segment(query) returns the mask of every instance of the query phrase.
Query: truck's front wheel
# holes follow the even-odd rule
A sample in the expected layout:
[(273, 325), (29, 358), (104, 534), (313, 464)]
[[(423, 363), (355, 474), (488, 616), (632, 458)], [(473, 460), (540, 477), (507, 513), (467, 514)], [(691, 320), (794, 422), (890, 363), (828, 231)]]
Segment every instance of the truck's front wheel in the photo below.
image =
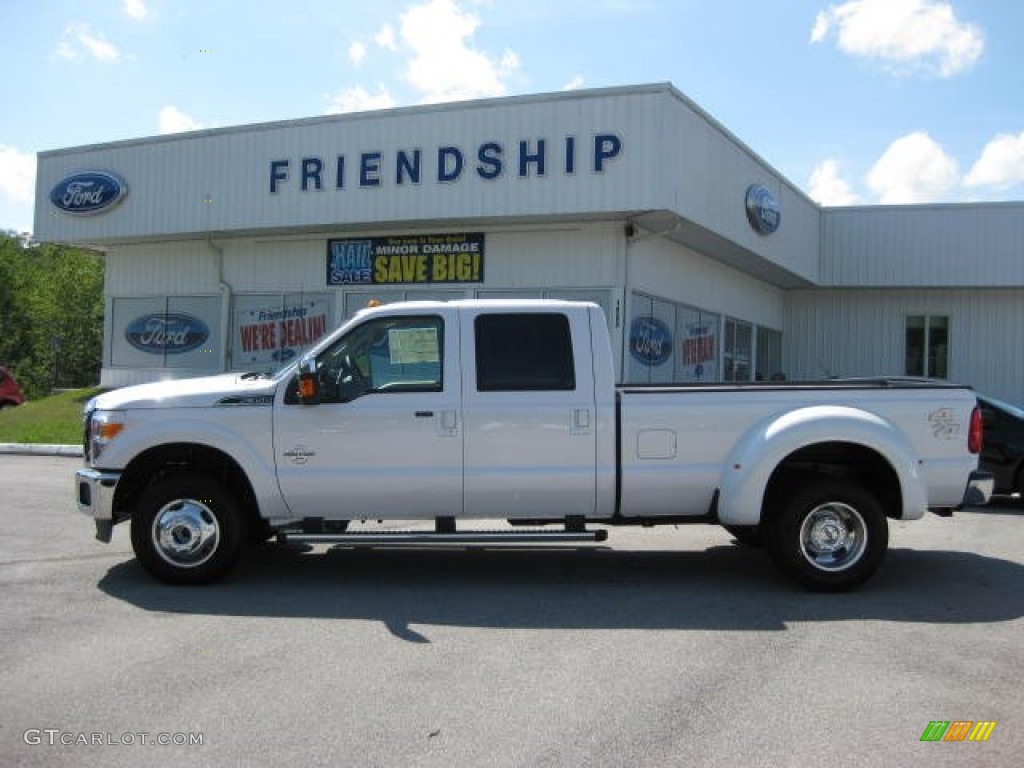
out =
[(208, 584), (222, 577), (237, 561), (245, 540), (245, 525), (236, 505), (233, 494), (215, 478), (199, 474), (182, 473), (165, 476), (152, 483), (143, 493), (132, 517), (131, 540), (137, 558), (146, 571), (161, 581), (174, 584)]
[(875, 572), (884, 558), (888, 544), (888, 528), (885, 513), (873, 495), (861, 487), (851, 483), (827, 482), (809, 486), (796, 492), (771, 519), (767, 531), (767, 542), (770, 553), (778, 565), (807, 589), (832, 592), (846, 590), (861, 584)]

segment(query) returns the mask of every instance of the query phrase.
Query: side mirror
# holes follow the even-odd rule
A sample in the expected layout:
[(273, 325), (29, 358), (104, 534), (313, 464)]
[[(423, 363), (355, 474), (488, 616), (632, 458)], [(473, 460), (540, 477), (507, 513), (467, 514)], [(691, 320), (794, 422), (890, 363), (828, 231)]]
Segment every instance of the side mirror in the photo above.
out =
[(298, 388), (298, 392), (299, 400), (305, 405), (315, 405), (321, 403), (321, 397), (319, 379), (316, 370), (316, 360), (311, 358), (302, 362), (299, 367)]

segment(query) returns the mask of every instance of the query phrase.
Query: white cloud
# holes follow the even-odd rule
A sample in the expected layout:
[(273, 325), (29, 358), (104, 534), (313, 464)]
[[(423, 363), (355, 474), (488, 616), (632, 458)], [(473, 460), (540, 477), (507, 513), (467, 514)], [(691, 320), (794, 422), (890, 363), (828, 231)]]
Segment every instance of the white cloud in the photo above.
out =
[(839, 163), (833, 159), (826, 159), (813, 170), (808, 183), (810, 197), (822, 206), (840, 206), (857, 205), (862, 203), (862, 199), (839, 174)]
[(173, 106), (169, 105), (164, 107), (159, 114), (159, 130), (160, 134), (167, 134), (198, 130), (205, 127), (202, 123)]
[(581, 89), (584, 84), (584, 79), (581, 75), (576, 75), (562, 87), (563, 92)]
[(481, 22), (476, 15), (461, 10), (454, 0), (429, 0), (408, 9), (400, 18), (400, 33), (402, 40), (412, 51), (413, 55), (406, 72), (407, 81), (422, 95), (422, 101), (426, 103), (505, 95), (506, 91), (505, 79), (520, 66), (518, 57), (513, 51), (505, 51), (498, 60), (473, 47), (472, 36)]
[(1024, 131), (1017, 135), (1007, 134), (998, 135), (987, 143), (978, 159), (964, 179), (965, 186), (970, 187), (988, 186), (998, 190), (1007, 189), (1017, 184), (1024, 183)]
[(87, 23), (70, 25), (64, 32), (64, 38), (58, 45), (56, 54), (59, 58), (70, 59), (76, 59), (79, 53), (83, 52), (100, 61), (109, 62), (116, 62), (122, 59), (122, 55), (116, 47), (105, 39), (101, 33), (95, 33)]
[(36, 158), (34, 154), (22, 152), (12, 146), (0, 145), (0, 192), (8, 201), (17, 203), (34, 202), (35, 194), (36, 168)]
[(377, 45), (393, 52), (397, 52), (398, 48), (395, 36), (394, 28), (389, 24), (385, 24), (373, 38)]
[(337, 114), (389, 108), (394, 107), (396, 102), (390, 93), (383, 84), (378, 84), (378, 89), (376, 93), (371, 93), (361, 87), (355, 87), (347, 89), (334, 96), (324, 114)]
[(145, 4), (144, 0), (123, 0), (122, 5), (124, 13), (133, 18), (139, 20), (145, 19), (149, 12)]
[(866, 181), (881, 204), (906, 204), (935, 202), (949, 199), (959, 180), (959, 167), (957, 161), (951, 157), (925, 132), (915, 132), (894, 141), (869, 171)]
[(66, 41), (61, 41), (54, 52), (57, 58), (70, 61), (77, 59), (78, 54), (74, 47)]
[(984, 35), (976, 25), (965, 23), (957, 19), (950, 3), (939, 0), (850, 0), (818, 13), (810, 37), (811, 43), (821, 43), (835, 30), (839, 48), (846, 53), (880, 61), (896, 72), (926, 71), (948, 77), (970, 68), (980, 57), (984, 49)]
[(348, 53), (348, 57), (355, 67), (360, 67), (367, 54), (367, 50), (364, 44), (359, 41), (355, 41), (349, 46)]

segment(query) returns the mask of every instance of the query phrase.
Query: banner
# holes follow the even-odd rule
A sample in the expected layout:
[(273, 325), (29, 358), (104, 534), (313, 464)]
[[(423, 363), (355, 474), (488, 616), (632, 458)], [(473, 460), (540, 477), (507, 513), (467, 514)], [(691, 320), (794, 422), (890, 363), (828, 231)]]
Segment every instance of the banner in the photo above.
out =
[(705, 320), (685, 324), (685, 335), (681, 343), (682, 381), (692, 381), (713, 380), (717, 379), (717, 320), (710, 318)]
[(321, 296), (289, 297), (282, 302), (281, 296), (241, 296), (235, 297), (233, 356), (234, 367), (243, 368), (276, 367), (291, 360), (322, 337), (328, 329), (329, 298)]
[(329, 240), (327, 246), (326, 285), (331, 286), (454, 283), (479, 283), (484, 281), (484, 233), (456, 233), (431, 235), (411, 235), (391, 237)]

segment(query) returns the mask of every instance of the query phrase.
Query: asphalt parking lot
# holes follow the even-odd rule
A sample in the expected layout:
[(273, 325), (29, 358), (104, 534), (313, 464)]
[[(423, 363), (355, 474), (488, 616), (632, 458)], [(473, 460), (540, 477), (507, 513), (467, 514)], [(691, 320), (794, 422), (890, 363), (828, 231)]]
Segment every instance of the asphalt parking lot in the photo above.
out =
[[(578, 549), (458, 550), (339, 550), (263, 547), (223, 584), (200, 588), (169, 588), (151, 581), (132, 560), (127, 528), (119, 525), (110, 546), (93, 541), (92, 521), (74, 511), (71, 477), (80, 460), (68, 458), (0, 455), (0, 516), (0, 765), (270, 764), (392, 766), (869, 766), (1019, 765), (1024, 736), (1024, 502), (1003, 500), (985, 509), (891, 525), (891, 550), (881, 572), (860, 591), (835, 597), (803, 593), (781, 578), (761, 551), (735, 545), (724, 531), (706, 526), (647, 530), (613, 529), (604, 546)], [(996, 721), (987, 742), (921, 742), (930, 721)]]

